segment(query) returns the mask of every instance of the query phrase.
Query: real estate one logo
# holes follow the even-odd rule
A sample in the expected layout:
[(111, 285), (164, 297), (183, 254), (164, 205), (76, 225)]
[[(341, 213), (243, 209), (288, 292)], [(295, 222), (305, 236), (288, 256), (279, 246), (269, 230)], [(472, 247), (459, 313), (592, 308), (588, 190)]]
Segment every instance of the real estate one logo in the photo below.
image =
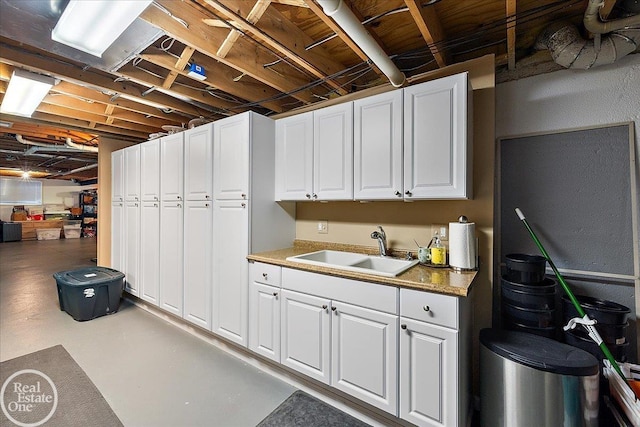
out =
[(0, 391), (0, 403), (2, 411), (7, 418), (16, 425), (22, 427), (36, 427), (42, 425), (52, 417), (56, 410), (58, 402), (58, 394), (54, 382), (45, 374), (35, 369), (26, 369), (15, 372), (5, 380)]

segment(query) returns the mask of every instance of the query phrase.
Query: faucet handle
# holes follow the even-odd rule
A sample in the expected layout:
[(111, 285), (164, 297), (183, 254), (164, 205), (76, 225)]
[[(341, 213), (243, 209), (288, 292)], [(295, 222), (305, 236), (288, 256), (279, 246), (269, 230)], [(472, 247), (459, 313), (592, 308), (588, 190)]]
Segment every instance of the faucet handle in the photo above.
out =
[(380, 234), (381, 232), (383, 238), (386, 238), (386, 234), (382, 226), (379, 225), (377, 226), (380, 231)]

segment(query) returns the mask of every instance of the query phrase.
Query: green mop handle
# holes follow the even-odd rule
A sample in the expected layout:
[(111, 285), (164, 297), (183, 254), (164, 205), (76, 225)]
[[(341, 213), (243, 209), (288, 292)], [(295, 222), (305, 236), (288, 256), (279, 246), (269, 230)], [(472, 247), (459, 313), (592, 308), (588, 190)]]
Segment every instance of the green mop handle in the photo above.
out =
[[(580, 317), (584, 318), (586, 314), (573, 293), (558, 270), (548, 254), (530, 226), (521, 210), (518, 208), (515, 209), (517, 215), (524, 224), (533, 240), (543, 256), (550, 265), (555, 275), (577, 311)], [(587, 331), (591, 332), (595, 332), (597, 339), (594, 339), (605, 356), (612, 366), (626, 383), (626, 379), (617, 362), (604, 342), (593, 327), (593, 331)]]

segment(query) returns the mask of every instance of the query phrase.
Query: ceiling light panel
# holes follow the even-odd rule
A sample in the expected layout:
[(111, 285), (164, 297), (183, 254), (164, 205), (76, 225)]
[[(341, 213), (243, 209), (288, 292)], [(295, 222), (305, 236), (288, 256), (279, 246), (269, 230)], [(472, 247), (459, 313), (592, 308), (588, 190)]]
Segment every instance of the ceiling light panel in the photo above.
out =
[(30, 117), (56, 82), (53, 78), (16, 69), (18, 70), (14, 70), (2, 102), (0, 106), (0, 112), (8, 114)]
[(67, 6), (52, 32), (51, 39), (98, 57), (102, 55), (146, 8), (151, 4), (153, 0), (121, 0), (117, 1), (105, 0), (84, 1), (80, 0), (71, 0)]

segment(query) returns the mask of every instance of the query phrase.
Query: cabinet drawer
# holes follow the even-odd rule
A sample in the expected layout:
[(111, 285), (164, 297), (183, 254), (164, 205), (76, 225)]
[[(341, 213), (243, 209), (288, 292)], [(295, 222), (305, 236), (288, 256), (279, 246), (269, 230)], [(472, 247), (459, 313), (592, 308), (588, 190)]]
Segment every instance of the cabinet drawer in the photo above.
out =
[(451, 328), (458, 329), (458, 325), (459, 311), (458, 306), (459, 302), (457, 297), (407, 289), (400, 289), (400, 315), (418, 320)]
[(257, 262), (253, 262), (255, 263), (250, 264), (250, 282), (256, 282), (279, 287), (281, 286), (281, 267), (279, 266)]

